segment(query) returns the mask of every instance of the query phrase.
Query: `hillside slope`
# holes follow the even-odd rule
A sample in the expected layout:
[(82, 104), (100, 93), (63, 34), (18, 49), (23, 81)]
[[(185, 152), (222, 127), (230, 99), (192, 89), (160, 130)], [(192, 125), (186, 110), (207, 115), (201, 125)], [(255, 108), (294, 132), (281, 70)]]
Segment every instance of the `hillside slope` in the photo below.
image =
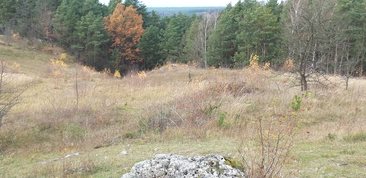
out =
[[(8, 68), (7, 74), (20, 82), (23, 76), (34, 83), (22, 96), (22, 100), (5, 118), (0, 131), (0, 177), (119, 177), (130, 169), (135, 162), (150, 158), (156, 153), (173, 153), (187, 155), (218, 153), (241, 160), (238, 150), (242, 150), (249, 160), (257, 158), (258, 120), (263, 122), (263, 128), (272, 128), (271, 133), (275, 133), (285, 126), (291, 126), (294, 132), (283, 131), (284, 135), (294, 133), (293, 137), (287, 138), (293, 143), (282, 174), (293, 177), (365, 177), (366, 159), (366, 95), (366, 81), (362, 79), (351, 79), (350, 90), (344, 91), (342, 78), (328, 77), (335, 83), (327, 88), (317, 86), (307, 93), (300, 93), (291, 74), (285, 74), (259, 69), (230, 70), (226, 69), (200, 69), (187, 65), (169, 64), (149, 72), (134, 73), (119, 79), (105, 73), (99, 73), (89, 68), (69, 62), (59, 63), (50, 61), (50, 59), (60, 58), (60, 54), (53, 54), (15, 46), (0, 45), (0, 59), (6, 61)], [(298, 110), (294, 110), (294, 95), (301, 96)]]

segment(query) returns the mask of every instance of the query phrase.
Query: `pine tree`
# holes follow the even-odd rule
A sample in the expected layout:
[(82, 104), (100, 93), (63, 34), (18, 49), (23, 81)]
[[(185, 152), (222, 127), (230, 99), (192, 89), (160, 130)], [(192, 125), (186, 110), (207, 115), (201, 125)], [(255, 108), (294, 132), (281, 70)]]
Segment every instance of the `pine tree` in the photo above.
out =
[(343, 35), (345, 36), (347, 40), (350, 44), (348, 54), (350, 54), (347, 58), (349, 63), (353, 63), (353, 67), (358, 65), (358, 72), (360, 76), (362, 76), (366, 67), (366, 20), (366, 1), (362, 0), (339, 0), (338, 7), (341, 21), (346, 23)]
[(233, 58), (237, 50), (236, 35), (239, 29), (238, 22), (239, 24), (239, 19), (241, 8), (241, 3), (239, 2), (233, 7), (230, 5), (224, 10), (218, 20), (216, 28), (212, 34), (209, 39), (208, 50), (208, 64), (212, 66), (219, 67), (234, 67), (234, 60)]
[(20, 33), (21, 36), (32, 37), (34, 37), (36, 33), (35, 20), (36, 22), (35, 13), (36, 15), (35, 10), (36, 1), (34, 0), (22, 0), (17, 3), (15, 17), (15, 28), (14, 28), (16, 32)]
[(91, 12), (98, 17), (105, 16), (108, 10), (106, 6), (101, 5), (98, 0), (62, 0), (61, 4), (57, 9), (54, 20), (54, 24), (58, 39), (62, 46), (66, 47), (66, 48), (70, 49), (70, 47), (74, 47), (73, 52), (80, 50), (76, 48), (79, 39), (76, 27), (77, 27), (79, 22), (83, 16), (85, 16)]
[(143, 65), (144, 69), (152, 69), (157, 66), (161, 65), (164, 61), (164, 57), (162, 53), (161, 45), (162, 39), (161, 29), (155, 26), (149, 26), (145, 31), (143, 35), (139, 44), (139, 48), (141, 52), (141, 56), (143, 59)]
[(61, 45), (69, 49), (70, 49), (71, 45), (76, 44), (77, 44), (77, 39), (78, 39), (75, 32), (76, 31), (76, 27), (78, 22), (84, 14), (82, 14), (83, 4), (84, 4), (84, 0), (62, 0), (61, 4), (60, 5), (57, 9), (54, 21), (54, 24), (58, 39)]
[(186, 31), (190, 26), (192, 20), (191, 17), (181, 14), (179, 14), (171, 17), (167, 25), (166, 29), (164, 33), (164, 40), (163, 48), (164, 52), (167, 57), (168, 60), (176, 62), (180, 61), (181, 57), (183, 57), (184, 41), (184, 36), (186, 32)]
[(0, 29), (2, 25), (3, 27), (8, 26), (9, 26), (13, 20), (15, 20), (14, 18), (16, 11), (18, 1), (8, 0), (1, 0), (0, 3)]
[(52, 42), (54, 38), (54, 32), (52, 19), (53, 19), (57, 9), (61, 2), (60, 0), (38, 0), (36, 1), (35, 10), (35, 15), (36, 21), (35, 19), (36, 35), (37, 37)]
[(108, 6), (108, 14), (112, 14), (115, 9), (117, 5), (117, 4), (121, 3), (121, 0), (110, 0)]
[(81, 19), (77, 24), (76, 28), (76, 32), (78, 39), (78, 44), (74, 44), (72, 48), (80, 50), (81, 56), (80, 54), (83, 63), (94, 67), (99, 70), (104, 68), (107, 63), (106, 59), (109, 39), (104, 28), (104, 24), (103, 17), (98, 15), (93, 14), (90, 10), (89, 13), (81, 18)]
[(148, 19), (147, 17), (148, 21), (144, 21), (145, 26), (147, 27), (154, 26), (159, 28), (163, 28), (163, 24), (162, 23), (159, 15), (154, 11), (153, 10), (150, 14), (149, 12)]
[[(241, 64), (245, 65), (249, 63), (250, 56), (254, 54), (260, 56), (261, 62), (266, 62), (277, 63), (276, 59), (280, 57), (281, 45), (280, 28), (277, 17), (272, 13), (271, 9), (262, 5), (258, 4), (250, 8), (246, 8), (242, 11), (243, 16), (239, 26), (241, 30), (237, 37), (238, 47), (238, 51), (235, 56), (235, 62)], [(243, 5), (246, 7), (246, 4)]]
[(106, 16), (108, 11), (108, 8), (105, 6), (99, 3), (99, 0), (84, 0), (84, 2), (81, 11), (82, 16), (86, 15), (90, 12), (98, 16)]

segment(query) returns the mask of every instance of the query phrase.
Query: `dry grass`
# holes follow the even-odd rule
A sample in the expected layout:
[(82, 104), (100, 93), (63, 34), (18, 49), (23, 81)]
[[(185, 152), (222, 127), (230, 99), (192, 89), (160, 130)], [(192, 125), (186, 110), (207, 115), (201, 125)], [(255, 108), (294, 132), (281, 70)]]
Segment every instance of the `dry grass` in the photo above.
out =
[[(121, 80), (108, 74), (98, 73), (89, 68), (69, 63), (62, 71), (62, 75), (52, 76), (50, 59), (58, 57), (37, 51), (22, 50), (7, 46), (0, 46), (0, 57), (10, 63), (18, 63), (17, 71), (8, 71), (13, 76), (18, 76), (16, 81), (32, 80), (38, 83), (25, 93), (22, 103), (16, 106), (6, 118), (0, 132), (0, 151), (3, 156), (0, 161), (12, 166), (31, 164), (21, 169), (19, 177), (31, 176), (46, 177), (52, 175), (78, 177), (97, 175), (107, 175), (103, 173), (122, 174), (136, 161), (145, 159), (155, 153), (154, 149), (163, 142), (167, 142), (165, 151), (186, 154), (206, 154), (214, 151), (229, 155), (239, 156), (237, 150), (242, 140), (250, 146), (257, 133), (257, 122), (260, 118), (264, 124), (283, 119), (292, 119), (296, 121), (293, 152), (285, 163), (284, 170), (290, 172), (297, 171), (299, 175), (319, 175), (312, 171), (313, 163), (317, 160), (326, 164), (326, 156), (313, 155), (306, 151), (329, 151), (335, 145), (346, 145), (361, 144), (365, 142), (348, 142), (343, 139), (365, 132), (366, 126), (366, 80), (352, 78), (348, 92), (342, 86), (325, 89), (321, 87), (315, 88), (308, 93), (300, 93), (298, 88), (292, 86), (292, 74), (283, 74), (271, 71), (247, 69), (239, 70), (217, 69), (199, 69), (188, 65), (170, 64), (149, 72), (129, 75)], [(35, 174), (29, 174), (39, 163), (26, 155), (33, 155), (55, 157), (73, 152), (83, 152), (86, 156), (50, 163)], [(110, 162), (102, 161), (94, 155), (102, 153), (110, 157), (116, 157), (115, 149), (129, 145), (139, 147), (142, 143), (146, 148), (135, 148), (134, 154), (141, 154), (134, 158), (129, 155), (129, 159), (118, 159)], [(346, 161), (359, 176), (365, 166), (364, 162), (355, 159), (351, 156), (361, 156), (364, 152), (357, 148), (354, 155), (338, 158)], [(291, 109), (291, 103), (295, 95), (302, 96), (301, 108), (296, 112)], [(79, 106), (76, 108), (75, 75), (76, 69), (79, 74)], [(178, 146), (181, 141), (185, 142), (187, 147), (197, 151), (184, 151)], [(0, 166), (0, 175), (7, 175), (15, 170), (6, 170)], [(334, 83), (342, 83), (343, 79), (339, 77), (333, 77)], [(336, 154), (351, 153), (353, 150), (342, 152), (343, 147), (339, 146), (340, 151)], [(219, 140), (221, 145), (216, 145), (215, 140)], [(334, 173), (338, 173), (336, 169), (330, 168)], [(208, 148), (201, 147), (198, 141)], [(121, 171), (121, 165), (127, 169)], [(142, 154), (147, 149), (149, 154)], [(226, 143), (231, 144), (223, 148)], [(298, 165), (295, 169), (292, 165)]]

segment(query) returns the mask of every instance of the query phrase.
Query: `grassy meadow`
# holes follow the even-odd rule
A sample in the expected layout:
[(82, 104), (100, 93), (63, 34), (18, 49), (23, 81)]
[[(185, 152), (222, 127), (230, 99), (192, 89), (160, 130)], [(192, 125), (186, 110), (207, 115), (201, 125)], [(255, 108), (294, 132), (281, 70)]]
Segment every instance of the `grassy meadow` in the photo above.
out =
[[(159, 153), (173, 153), (185, 155), (202, 155), (218, 153), (240, 161), (244, 153), (247, 160), (253, 160), (257, 158), (259, 126), (269, 134), (265, 140), (270, 146), (278, 132), (285, 136), (281, 138), (285, 146), (278, 149), (289, 149), (280, 175), (284, 177), (366, 177), (366, 80), (361, 78), (351, 78), (349, 90), (345, 90), (345, 80), (338, 76), (328, 76), (329, 86), (313, 85), (308, 93), (301, 93), (293, 74), (252, 67), (238, 70), (220, 69), (201, 69), (193, 66), (178, 64), (169, 64), (151, 71), (130, 74), (121, 78), (116, 78), (106, 72), (97, 72), (87, 67), (73, 63), (71, 57), (62, 56), (62, 49), (39, 50), (17, 45), (10, 46), (0, 45), (0, 59), (6, 62), (6, 80), (14, 84), (31, 83), (30, 87), (23, 93), (21, 102), (17, 105), (4, 117), (0, 132), (0, 177), (119, 177), (130, 170), (134, 163), (147, 159)], [(71, 58), (51, 61), (58, 58)]]

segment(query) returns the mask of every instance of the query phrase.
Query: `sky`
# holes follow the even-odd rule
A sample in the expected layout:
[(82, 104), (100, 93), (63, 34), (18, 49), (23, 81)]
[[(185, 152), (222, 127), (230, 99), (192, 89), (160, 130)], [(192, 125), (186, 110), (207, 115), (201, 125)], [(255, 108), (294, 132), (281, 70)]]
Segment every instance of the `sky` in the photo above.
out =
[[(140, 0), (148, 7), (210, 7), (225, 6), (231, 2), (234, 4), (239, 0)], [(99, 0), (100, 2), (104, 4), (108, 4), (109, 0)]]

